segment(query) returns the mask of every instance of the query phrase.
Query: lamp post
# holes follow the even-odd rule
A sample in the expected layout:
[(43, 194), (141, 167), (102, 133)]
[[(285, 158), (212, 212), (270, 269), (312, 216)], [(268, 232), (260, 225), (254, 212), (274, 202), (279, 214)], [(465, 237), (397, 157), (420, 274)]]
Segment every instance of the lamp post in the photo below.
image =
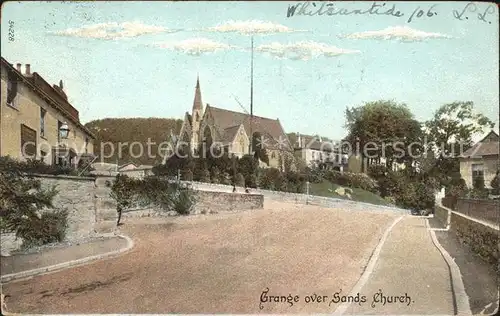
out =
[(66, 122), (65, 122), (60, 126), (59, 131), (61, 140), (62, 139), (68, 139), (69, 132), (70, 130)]

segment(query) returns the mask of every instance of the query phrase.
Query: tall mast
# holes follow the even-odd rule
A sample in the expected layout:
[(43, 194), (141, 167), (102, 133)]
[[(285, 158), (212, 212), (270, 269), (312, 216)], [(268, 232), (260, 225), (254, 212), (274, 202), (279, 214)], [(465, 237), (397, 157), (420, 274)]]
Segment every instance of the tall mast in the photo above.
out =
[(251, 77), (250, 98), (250, 143), (249, 154), (252, 154), (253, 150), (253, 63), (254, 55), (253, 36), (252, 34), (251, 41)]

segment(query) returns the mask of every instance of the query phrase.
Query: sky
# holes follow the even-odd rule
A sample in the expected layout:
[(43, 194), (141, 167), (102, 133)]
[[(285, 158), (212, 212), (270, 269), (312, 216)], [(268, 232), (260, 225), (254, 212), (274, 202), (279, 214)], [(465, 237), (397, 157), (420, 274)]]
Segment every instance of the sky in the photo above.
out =
[[(11, 63), (31, 64), (31, 72), (37, 72), (53, 85), (62, 79), (70, 102), (79, 110), (81, 122), (110, 117), (161, 117), (182, 119), (186, 111), (191, 111), (196, 80), (199, 75), (203, 101), (217, 107), (238, 111), (250, 111), (251, 36), (254, 40), (254, 88), (253, 103), (254, 115), (279, 119), (287, 133), (319, 134), (337, 140), (346, 135), (344, 109), (377, 100), (392, 100), (407, 104), (418, 120), (428, 120), (441, 105), (457, 101), (473, 101), (477, 112), (483, 113), (495, 122), (498, 130), (499, 110), (499, 21), (497, 8), (493, 3), (438, 2), (331, 2), (316, 14), (322, 3), (282, 2), (117, 2), (3, 2), (1, 14), (1, 55)], [(298, 5), (294, 15), (287, 17), (288, 7)], [(392, 13), (382, 14), (392, 7)]]

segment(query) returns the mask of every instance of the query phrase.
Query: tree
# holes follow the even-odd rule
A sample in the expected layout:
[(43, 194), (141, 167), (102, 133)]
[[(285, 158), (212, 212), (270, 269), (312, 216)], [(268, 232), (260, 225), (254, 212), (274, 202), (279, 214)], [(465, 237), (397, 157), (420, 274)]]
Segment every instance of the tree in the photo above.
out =
[(495, 195), (500, 195), (500, 170), (497, 170), (495, 177), (494, 177), (490, 183), (490, 184), (492, 188), (492, 194)]
[(494, 123), (487, 117), (479, 113), (475, 113), (473, 107), (473, 102), (468, 101), (466, 102), (455, 102), (443, 105), (436, 111), (431, 119), (425, 122), (425, 135), (427, 146), (426, 150), (430, 150), (435, 153), (437, 158), (433, 172), (435, 176), (446, 182), (452, 175), (460, 170), (459, 162), (457, 157), (472, 146), (472, 138), (475, 134), (482, 133), (486, 130), (494, 127)]
[(264, 144), (265, 140), (261, 137), (263, 136), (258, 132), (253, 133), (252, 142), (252, 147), (254, 151), (254, 158), (259, 159), (268, 165), (269, 165), (269, 158), (266, 150), (264, 146)]
[[(380, 101), (369, 102), (360, 107), (352, 108), (347, 108), (345, 113), (346, 119), (345, 127), (349, 130), (346, 139), (351, 145), (351, 150), (356, 151), (356, 147), (359, 146), (361, 158), (374, 158), (379, 159), (382, 157), (386, 158), (386, 166), (391, 170), (393, 162), (404, 162), (411, 165), (412, 155), (409, 154), (408, 145), (417, 141), (421, 136), (421, 132), (420, 123), (415, 119), (413, 115), (405, 104), (396, 103), (395, 101), (379, 100)], [(366, 147), (368, 143), (372, 147)], [(415, 151), (419, 148), (411, 148)]]

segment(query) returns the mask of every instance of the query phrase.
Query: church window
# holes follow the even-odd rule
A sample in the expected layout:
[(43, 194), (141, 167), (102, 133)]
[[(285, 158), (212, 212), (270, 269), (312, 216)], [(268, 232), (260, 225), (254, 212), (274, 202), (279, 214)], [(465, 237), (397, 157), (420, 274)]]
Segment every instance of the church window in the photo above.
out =
[(199, 115), (200, 114), (196, 113), (195, 118), (196, 121), (198, 122), (200, 120)]

